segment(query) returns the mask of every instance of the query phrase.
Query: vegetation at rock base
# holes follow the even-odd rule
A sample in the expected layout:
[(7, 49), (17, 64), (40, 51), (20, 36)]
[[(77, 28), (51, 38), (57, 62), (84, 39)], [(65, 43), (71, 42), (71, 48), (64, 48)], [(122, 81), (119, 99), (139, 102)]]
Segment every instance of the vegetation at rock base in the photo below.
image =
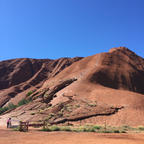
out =
[(10, 110), (14, 109), (18, 106), (13, 104), (14, 103), (9, 103), (8, 106), (4, 107), (1, 107), (0, 110), (0, 114), (1, 114), (9, 110)]
[(33, 94), (36, 90), (32, 90), (34, 91), (29, 91), (26, 96), (29, 96)]
[(50, 132), (55, 131), (62, 131), (77, 132), (89, 132), (104, 133), (121, 133), (136, 132), (136, 133), (138, 132), (142, 132), (144, 131), (144, 127), (143, 126), (135, 127), (126, 126), (116, 127), (109, 126), (105, 127), (106, 126), (92, 125), (85, 125), (79, 126), (81, 125), (70, 126), (54, 125), (50, 125), (48, 124), (44, 126), (41, 130), (42, 131), (46, 131)]
[(144, 131), (144, 126), (139, 126), (138, 129), (142, 131)]
[(19, 101), (17, 107), (20, 106), (27, 104), (32, 101), (31, 98), (29, 99), (23, 99)]
[(64, 131), (79, 132), (90, 132), (105, 133), (125, 133), (127, 132), (121, 129), (117, 128), (115, 128), (111, 127), (110, 129), (110, 127), (106, 129), (104, 128), (106, 127), (94, 125), (90, 125), (76, 126), (65, 126), (51, 125), (53, 126), (48, 125), (48, 126), (43, 127), (41, 131), (50, 131), (48, 132), (53, 131)]
[(19, 101), (17, 105), (12, 104), (14, 103), (9, 103), (8, 106), (2, 107), (0, 109), (0, 114), (2, 114), (7, 111), (12, 110), (20, 106), (27, 104), (33, 100), (30, 98), (28, 99), (23, 99)]

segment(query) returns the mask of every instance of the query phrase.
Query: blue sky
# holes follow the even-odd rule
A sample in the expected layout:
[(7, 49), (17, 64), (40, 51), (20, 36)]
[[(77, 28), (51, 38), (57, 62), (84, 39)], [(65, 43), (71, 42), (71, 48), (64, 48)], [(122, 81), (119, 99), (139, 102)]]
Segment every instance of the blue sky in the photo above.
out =
[(125, 46), (127, 47), (141, 56), (144, 57), (144, 0), (0, 0), (0, 60), (25, 57), (34, 58), (49, 58), (53, 59), (57, 58), (64, 57), (87, 56), (102, 52), (107, 52), (111, 47)]

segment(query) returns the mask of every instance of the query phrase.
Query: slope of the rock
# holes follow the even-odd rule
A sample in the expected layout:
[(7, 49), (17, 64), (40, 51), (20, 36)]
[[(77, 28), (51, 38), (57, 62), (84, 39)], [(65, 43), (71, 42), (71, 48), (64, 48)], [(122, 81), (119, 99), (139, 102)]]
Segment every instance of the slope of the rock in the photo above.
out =
[[(144, 59), (136, 55), (135, 53), (124, 47), (120, 47), (111, 49), (108, 53), (102, 53), (87, 57), (80, 60), (74, 63), (53, 77), (51, 77), (43, 83), (42, 87), (32, 94), (33, 102), (26, 105), (18, 108), (8, 115), (20, 117), (18, 118), (33, 121), (46, 120), (50, 123), (63, 123), (68, 121), (75, 123), (79, 122), (86, 123), (103, 124), (107, 121), (108, 125), (134, 125), (132, 126), (144, 125), (144, 90), (143, 86), (144, 84)], [(33, 115), (29, 114), (33, 112)]]
[(29, 58), (21, 59), (16, 59), (5, 61), (0, 62), (0, 106), (4, 105), (7, 102), (21, 92), (25, 91), (30, 88), (35, 89), (39, 88), (45, 80), (50, 79), (48, 78), (53, 77), (55, 76), (65, 68), (72, 64), (72, 63), (81, 59), (81, 58), (76, 57), (78, 58), (71, 58), (73, 59), (67, 58), (63, 58), (55, 60), (45, 59), (27, 59)]
[[(126, 48), (121, 47), (116, 49), (110, 50), (110, 52), (106, 53), (97, 54), (93, 56), (87, 57), (73, 64), (60, 73), (55, 77), (45, 82), (41, 90), (45, 91), (42, 95), (41, 93), (42, 100), (46, 98), (48, 99), (47, 103), (51, 105), (54, 109), (61, 103), (69, 102), (69, 105), (73, 105), (73, 101), (77, 101), (78, 104), (79, 105), (78, 101), (83, 101), (87, 102), (86, 107), (78, 109), (72, 110), (69, 115), (69, 119), (72, 119), (73, 112), (78, 118), (81, 114), (83, 118), (84, 117), (88, 117), (92, 110), (96, 115), (100, 115), (105, 113), (105, 116), (109, 115), (113, 115), (113, 112), (109, 113), (110, 108), (112, 107), (117, 110), (117, 109), (122, 108), (118, 113), (122, 113), (121, 116), (121, 121), (118, 121), (115, 117), (115, 124), (122, 124), (126, 116), (126, 112), (131, 114), (128, 120), (133, 117), (133, 122), (130, 123), (137, 126), (139, 121), (135, 118), (136, 110), (139, 115), (138, 117), (141, 117), (140, 124), (144, 124), (144, 112), (141, 111), (144, 109), (144, 87), (143, 89), (144, 81), (144, 60), (131, 51)], [(71, 79), (76, 79), (72, 83), (68, 84), (63, 87), (65, 82)], [(103, 107), (107, 106), (106, 110), (101, 111), (99, 107)], [(95, 100), (97, 107), (90, 106)], [(62, 108), (58, 108), (58, 112), (54, 111), (56, 115), (60, 112)], [(87, 105), (91, 108), (88, 110)], [(112, 120), (108, 123), (112, 124)], [(51, 113), (50, 111), (46, 113)], [(88, 111), (84, 111), (87, 109)]]
[(144, 94), (144, 86), (143, 88), (144, 82), (144, 60), (131, 51), (126, 48), (120, 47), (122, 48), (113, 49), (108, 53), (103, 54), (103, 56), (101, 59), (101, 67), (94, 72), (90, 77), (90, 81), (94, 83), (98, 83), (106, 87), (108, 87), (118, 89), (124, 89), (140, 93)]

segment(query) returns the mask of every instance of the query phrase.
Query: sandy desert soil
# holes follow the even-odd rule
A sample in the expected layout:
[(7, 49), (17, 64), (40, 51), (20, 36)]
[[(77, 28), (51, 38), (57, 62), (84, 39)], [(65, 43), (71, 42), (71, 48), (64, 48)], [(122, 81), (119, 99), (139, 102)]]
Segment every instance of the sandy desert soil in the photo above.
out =
[(84, 133), (65, 132), (42, 132), (34, 130), (30, 130), (30, 131), (26, 133), (9, 130), (2, 128), (0, 128), (0, 144), (144, 144), (144, 134), (110, 134)]

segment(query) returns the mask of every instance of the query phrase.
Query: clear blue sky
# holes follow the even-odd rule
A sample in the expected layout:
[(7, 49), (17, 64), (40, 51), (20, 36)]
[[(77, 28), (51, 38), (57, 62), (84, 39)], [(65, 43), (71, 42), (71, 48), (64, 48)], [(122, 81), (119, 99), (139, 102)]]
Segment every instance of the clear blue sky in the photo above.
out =
[(86, 56), (92, 55), (97, 53), (104, 52), (108, 51), (111, 47), (125, 46), (132, 50), (144, 58), (144, 0), (0, 0), (0, 60), (15, 58), (27, 57), (32, 58), (49, 58), (53, 59), (63, 57)]

